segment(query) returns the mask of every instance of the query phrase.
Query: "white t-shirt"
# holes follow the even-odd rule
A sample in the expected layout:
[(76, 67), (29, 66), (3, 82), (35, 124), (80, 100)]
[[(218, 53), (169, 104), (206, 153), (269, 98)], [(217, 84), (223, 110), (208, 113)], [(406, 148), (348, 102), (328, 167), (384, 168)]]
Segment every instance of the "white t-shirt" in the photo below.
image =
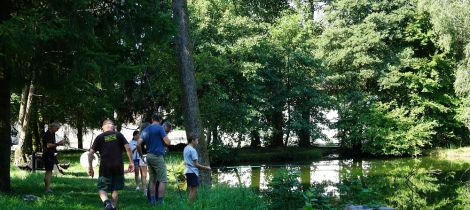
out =
[(188, 144), (184, 149), (183, 154), (185, 165), (185, 174), (188, 173), (194, 173), (198, 176), (199, 175), (199, 171), (197, 167), (195, 167), (194, 162), (196, 160), (198, 160), (198, 156), (197, 152), (195, 148)]
[(132, 139), (130, 143), (129, 143), (131, 151), (132, 151), (132, 159), (135, 160), (140, 160), (140, 158), (138, 152), (136, 148), (137, 148), (137, 144), (138, 142), (136, 140)]

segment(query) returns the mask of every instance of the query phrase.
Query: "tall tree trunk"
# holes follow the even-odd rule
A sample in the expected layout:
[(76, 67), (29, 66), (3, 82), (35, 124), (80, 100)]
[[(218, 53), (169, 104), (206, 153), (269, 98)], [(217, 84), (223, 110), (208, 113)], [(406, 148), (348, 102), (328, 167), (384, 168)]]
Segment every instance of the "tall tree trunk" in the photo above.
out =
[(311, 15), (311, 19), (314, 20), (315, 16), (315, 8), (316, 0), (309, 0), (309, 3)]
[(211, 129), (209, 128), (207, 128), (206, 132), (207, 140), (207, 144), (208, 146), (211, 145), (212, 136), (211, 133)]
[(239, 133), (238, 136), (237, 148), (241, 148), (241, 144), (244, 140), (243, 134), (241, 133)]
[(25, 112), (25, 108), (27, 103), (29, 87), (30, 84), (26, 84), (23, 88), (21, 97), (20, 106), (19, 112), (18, 119), (17, 123), (20, 129), (23, 124)]
[[(310, 139), (310, 130), (308, 126), (302, 126), (302, 128), (298, 131), (299, 141), (299, 147), (309, 147), (311, 146)], [(305, 124), (309, 124), (310, 122), (310, 111), (304, 110), (302, 112), (303, 123)]]
[[(40, 132), (40, 125), (39, 121), (38, 116), (36, 116), (35, 120), (33, 122), (31, 130), (32, 130), (33, 136), (33, 150), (34, 152), (38, 152), (41, 151), (42, 148), (41, 145), (42, 136)], [(35, 114), (37, 115), (37, 113)]]
[[(180, 75), (180, 82), (183, 92), (183, 96), (182, 100), (183, 104), (184, 121), (187, 137), (191, 132), (199, 136), (199, 146), (196, 148), (198, 152), (200, 162), (204, 165), (209, 165), (209, 155), (207, 149), (207, 143), (201, 131), (202, 127), (200, 117), (196, 85), (195, 76), (191, 51), (191, 43), (189, 33), (189, 21), (187, 11), (187, 0), (173, 0), (172, 4), (173, 8), (173, 17), (177, 27), (176, 45), (178, 64)], [(201, 182), (210, 186), (210, 172), (202, 170), (201, 173)]]
[(272, 137), (271, 142), (271, 146), (278, 147), (284, 146), (283, 145), (283, 119), (283, 113), (280, 111), (275, 111), (272, 116), (272, 121), (271, 123), (273, 127)]
[(27, 103), (24, 112), (24, 118), (19, 130), (19, 142), (17, 147), (15, 151), (15, 165), (19, 164), (24, 163), (25, 159), (25, 151), (26, 147), (24, 147), (28, 144), (25, 144), (27, 132), (29, 131), (30, 117), (32, 105), (32, 102), (35, 88), (34, 87), (34, 78), (33, 78), (29, 87)]
[(259, 147), (261, 144), (260, 135), (258, 131), (256, 130), (252, 130), (250, 134), (251, 138), (251, 142), (250, 146), (256, 148), (254, 147)]
[(79, 118), (78, 116), (77, 121), (77, 135), (78, 147), (79, 149), (83, 149), (83, 121), (80, 116)]
[(213, 126), (211, 133), (212, 133), (212, 140), (214, 145), (219, 145), (221, 143), (219, 138), (218, 135), (218, 131), (217, 126)]
[[(0, 120), (0, 192), (7, 192), (11, 191), (10, 164), (11, 135), (10, 112), (10, 71), (6, 64), (6, 58), (0, 54)], [(5, 0), (0, 2), (0, 25), (4, 20), (8, 20), (11, 16), (10, 17), (11, 7), (11, 1)], [(0, 40), (2, 37), (0, 34)]]

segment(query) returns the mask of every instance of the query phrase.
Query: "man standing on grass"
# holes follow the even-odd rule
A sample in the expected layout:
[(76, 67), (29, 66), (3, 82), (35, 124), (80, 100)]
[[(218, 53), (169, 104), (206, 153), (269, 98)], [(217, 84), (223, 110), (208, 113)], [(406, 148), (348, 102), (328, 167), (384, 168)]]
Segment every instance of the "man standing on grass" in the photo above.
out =
[(59, 129), (61, 124), (57, 123), (52, 123), (48, 125), (48, 129), (43, 136), (43, 154), (42, 156), (45, 167), (45, 178), (44, 176), (45, 192), (47, 193), (51, 193), (52, 191), (50, 187), (53, 167), (57, 162), (55, 156), (56, 151), (57, 153), (56, 147), (62, 145), (63, 145), (63, 140), (59, 142), (56, 143), (55, 134)]
[[(158, 114), (154, 114), (152, 117), (152, 124), (143, 130), (141, 134), (142, 141), (139, 141), (137, 148), (138, 148), (139, 154), (142, 154), (142, 144), (145, 144), (147, 147), (147, 161), (148, 169), (150, 176), (150, 204), (164, 204), (164, 195), (167, 179), (166, 165), (163, 157), (165, 153), (165, 144), (170, 146), (170, 141), (167, 136), (166, 132), (160, 124), (162, 117)], [(158, 188), (158, 193), (156, 193), (156, 188)], [(158, 181), (159, 185), (155, 186)]]
[[(116, 208), (118, 199), (118, 190), (122, 190), (124, 187), (124, 166), (122, 156), (122, 151), (126, 150), (129, 161), (129, 172), (134, 171), (134, 164), (131, 155), (131, 151), (128, 143), (124, 136), (121, 133), (114, 131), (114, 126), (112, 121), (108, 119), (102, 123), (102, 127), (103, 133), (97, 136), (88, 154), (89, 166), (88, 174), (92, 177), (94, 176), (94, 171), (92, 166), (92, 162), (95, 152), (99, 152), (101, 157), (99, 170), (98, 185), (99, 195), (104, 205), (107, 210)], [(107, 193), (112, 193), (112, 201), (108, 199)]]

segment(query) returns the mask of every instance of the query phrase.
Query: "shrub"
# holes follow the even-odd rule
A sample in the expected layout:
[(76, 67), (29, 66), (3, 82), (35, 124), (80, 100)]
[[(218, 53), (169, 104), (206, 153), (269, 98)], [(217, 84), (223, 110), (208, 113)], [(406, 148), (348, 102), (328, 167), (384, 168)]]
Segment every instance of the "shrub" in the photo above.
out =
[(268, 189), (266, 192), (265, 196), (270, 209), (300, 209), (303, 205), (301, 186), (299, 180), (299, 174), (290, 171), (284, 170), (278, 170), (271, 180), (268, 184)]

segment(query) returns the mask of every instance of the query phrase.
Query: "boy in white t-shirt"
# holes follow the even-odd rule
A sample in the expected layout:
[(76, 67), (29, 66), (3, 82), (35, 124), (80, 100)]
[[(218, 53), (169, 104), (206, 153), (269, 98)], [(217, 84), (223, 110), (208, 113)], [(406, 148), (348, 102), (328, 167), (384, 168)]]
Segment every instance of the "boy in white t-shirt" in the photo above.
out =
[(188, 144), (184, 149), (183, 154), (185, 165), (185, 172), (187, 183), (187, 185), (189, 189), (189, 202), (193, 202), (196, 196), (197, 190), (197, 188), (199, 184), (199, 169), (210, 170), (212, 169), (208, 166), (204, 166), (199, 164), (198, 160), (198, 156), (197, 152), (195, 148), (199, 142), (197, 141), (199, 140), (197, 136), (193, 134), (190, 134), (188, 138)]

